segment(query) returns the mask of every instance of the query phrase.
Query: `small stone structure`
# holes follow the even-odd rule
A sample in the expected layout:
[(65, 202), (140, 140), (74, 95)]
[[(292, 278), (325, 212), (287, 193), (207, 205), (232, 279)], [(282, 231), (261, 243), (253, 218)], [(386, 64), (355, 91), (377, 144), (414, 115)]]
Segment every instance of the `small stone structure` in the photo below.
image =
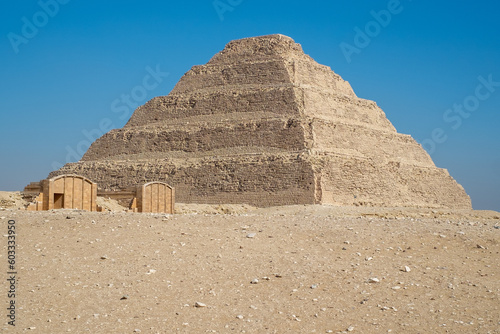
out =
[(173, 214), (175, 194), (174, 188), (163, 182), (151, 182), (135, 187), (114, 191), (104, 191), (98, 190), (97, 184), (82, 176), (74, 175), (61, 175), (50, 179), (46, 179), (39, 182), (33, 182), (24, 188), (23, 195), (27, 198), (31, 198), (32, 203), (28, 205), (27, 210), (32, 211), (41, 211), (55, 209), (78, 209), (90, 211), (102, 211), (101, 207), (97, 206), (97, 196), (106, 197), (114, 199), (134, 212), (164, 213)]
[(90, 211), (99, 211), (96, 203), (97, 193), (97, 184), (82, 176), (74, 175), (61, 175), (50, 179), (46, 179), (36, 183), (32, 183), (25, 188), (24, 193), (34, 195), (34, 202), (29, 204), (26, 210), (33, 211), (38, 211), (56, 209), (78, 209)]

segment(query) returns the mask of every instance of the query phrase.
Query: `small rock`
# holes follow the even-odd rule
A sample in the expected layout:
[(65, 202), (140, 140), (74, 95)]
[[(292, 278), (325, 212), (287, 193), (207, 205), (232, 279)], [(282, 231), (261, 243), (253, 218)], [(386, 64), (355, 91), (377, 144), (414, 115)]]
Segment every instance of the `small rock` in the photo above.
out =
[(101, 255), (101, 259), (104, 259), (102, 260), (107, 259), (108, 259), (108, 256), (107, 255), (103, 255), (102, 257)]
[(485, 247), (479, 244), (477, 244), (476, 247), (480, 249), (487, 249)]
[(312, 286), (311, 284), (311, 289), (315, 289), (319, 286), (317, 284), (313, 284)]
[(140, 329), (136, 329), (135, 328), (134, 333), (139, 333), (142, 331)]
[(370, 278), (368, 281), (368, 283), (378, 283), (381, 281), (377, 278)]
[(401, 270), (405, 272), (410, 272), (411, 270), (412, 269), (408, 266), (406, 266)]
[(129, 295), (124, 295), (119, 299), (121, 300), (125, 300), (129, 299)]
[(196, 302), (195, 305), (195, 307), (200, 308), (206, 307), (206, 304), (200, 302)]
[(235, 317), (241, 320), (244, 319), (244, 316), (242, 315), (238, 315)]
[(354, 326), (349, 326), (347, 329), (348, 332), (352, 332), (354, 330)]
[(259, 282), (260, 281), (256, 278), (255, 278), (249, 283), (254, 284), (258, 284)]
[(256, 235), (256, 233), (250, 233), (245, 236), (248, 238), (254, 238)]
[(276, 273), (274, 274), (276, 278), (282, 278), (282, 275), (278, 273)]

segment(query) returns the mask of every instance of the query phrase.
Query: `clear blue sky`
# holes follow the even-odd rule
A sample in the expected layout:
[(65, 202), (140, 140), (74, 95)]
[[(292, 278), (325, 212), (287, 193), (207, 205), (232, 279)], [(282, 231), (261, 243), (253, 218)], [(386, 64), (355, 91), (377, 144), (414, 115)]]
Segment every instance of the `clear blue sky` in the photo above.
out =
[[(498, 1), (453, 1), (439, 2), (427, 0), (375, 1), (302, 1), (220, 0), (214, 5), (214, 0), (192, 1), (100, 1), (56, 0), (34, 1), (3, 1), (0, 6), (0, 160), (0, 190), (20, 190), (31, 181), (43, 180), (58, 163), (78, 160), (85, 147), (87, 130), (90, 137), (98, 135), (100, 121), (107, 118), (113, 127), (122, 127), (128, 119), (115, 112), (117, 106), (124, 107), (119, 100), (123, 94), (134, 93), (141, 105), (154, 96), (167, 95), (181, 76), (194, 65), (205, 63), (230, 40), (254, 36), (279, 33), (292, 37), (318, 62), (329, 66), (350, 83), (359, 97), (374, 100), (380, 105), (399, 132), (409, 134), (426, 146), (437, 166), (447, 168), (452, 176), (463, 185), (470, 196), (475, 209), (500, 209), (500, 26)], [(149, 68), (170, 73), (155, 88), (141, 89)]]

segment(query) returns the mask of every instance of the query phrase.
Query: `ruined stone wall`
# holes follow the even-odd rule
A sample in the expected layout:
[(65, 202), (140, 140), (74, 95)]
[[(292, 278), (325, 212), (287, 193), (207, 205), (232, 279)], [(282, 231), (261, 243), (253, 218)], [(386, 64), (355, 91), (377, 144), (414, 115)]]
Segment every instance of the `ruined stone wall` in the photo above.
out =
[(176, 191), (176, 201), (183, 203), (245, 203), (258, 206), (265, 206), (295, 204), (314, 204), (314, 176), (311, 164), (299, 153), (286, 155), (272, 155), (238, 156), (219, 158), (194, 159), (187, 161), (165, 160), (101, 162), (93, 161), (68, 164), (58, 171), (51, 173), (51, 177), (70, 170), (91, 178), (106, 190), (117, 190), (125, 188), (131, 184), (142, 184), (149, 181), (158, 181), (165, 182), (175, 187)]
[(392, 161), (428, 167), (435, 167), (430, 157), (422, 148), (411, 136), (368, 128), (342, 123), (337, 123), (316, 119), (311, 124), (312, 130), (315, 135), (314, 148), (320, 151), (333, 152), (360, 157), (370, 158), (381, 163)]
[(389, 162), (385, 164), (377, 164), (371, 159), (365, 159), (327, 155), (316, 167), (320, 175), (323, 204), (381, 206), (399, 206), (465, 208), (470, 206), (470, 200), (464, 190), (448, 173), (445, 169), (422, 167), (396, 162)]
[(291, 84), (291, 80), (287, 66), (291, 66), (280, 59), (278, 60), (272, 60), (231, 65), (215, 64), (211, 65), (195, 66), (183, 76), (171, 93), (174, 94), (190, 94), (198, 90), (219, 87), (225, 89), (229, 86), (234, 86), (238, 87), (245, 86), (271, 86)]
[(302, 107), (304, 114), (310, 117), (315, 117), (340, 122), (379, 129), (390, 132), (396, 132), (396, 130), (386, 117), (385, 113), (377, 106), (375, 102), (330, 92), (326, 90), (315, 88), (304, 88), (301, 93), (297, 94), (298, 98)]
[(275, 119), (273, 120), (259, 120), (242, 123), (208, 124), (187, 126), (177, 129), (173, 127), (166, 127), (123, 129), (112, 130), (96, 141), (84, 156), (81, 161), (87, 161), (105, 159), (117, 155), (134, 154), (148, 152), (159, 152), (182, 151), (186, 152), (211, 151), (222, 148), (245, 146), (264, 147), (272, 147), (295, 151), (304, 150), (304, 133), (298, 122), (293, 119)]
[(156, 97), (137, 109), (125, 127), (130, 127), (158, 123), (165, 123), (167, 124), (173, 120), (203, 115), (220, 115), (222, 119), (226, 114), (239, 113), (243, 118), (247, 112), (265, 112), (271, 115), (275, 114), (280, 115), (298, 115), (299, 111), (295, 103), (295, 95), (292, 87), (270, 87), (264, 88), (248, 87), (244, 90), (228, 90), (222, 91), (218, 90), (188, 95), (171, 95), (163, 97)]
[(338, 74), (334, 73), (329, 67), (316, 63), (309, 58), (305, 59), (298, 59), (288, 60), (291, 66), (288, 67), (290, 75), (294, 84), (304, 87), (321, 87), (322, 90), (333, 93), (333, 92), (337, 95), (344, 95), (355, 98), (356, 96), (349, 83), (341, 78)]

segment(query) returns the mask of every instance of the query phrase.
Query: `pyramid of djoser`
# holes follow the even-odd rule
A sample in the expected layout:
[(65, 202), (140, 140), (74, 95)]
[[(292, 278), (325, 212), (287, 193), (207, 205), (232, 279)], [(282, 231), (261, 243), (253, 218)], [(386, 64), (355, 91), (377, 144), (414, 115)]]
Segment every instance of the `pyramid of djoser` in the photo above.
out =
[(68, 164), (49, 176), (71, 173), (82, 175), (94, 181), (104, 190), (116, 190), (151, 181), (165, 181), (176, 188), (176, 201), (187, 203), (245, 203), (258, 206), (298, 204), (316, 204), (471, 208), (470, 199), (462, 187), (445, 170), (436, 167), (430, 157), (411, 136), (398, 133), (375, 102), (358, 98), (348, 83), (326, 66), (320, 65), (304, 53), (300, 45), (284, 35), (272, 35), (232, 41), (205, 65), (195, 66), (183, 76), (169, 95), (154, 98), (136, 110), (123, 129), (112, 130), (94, 142), (79, 162)]

